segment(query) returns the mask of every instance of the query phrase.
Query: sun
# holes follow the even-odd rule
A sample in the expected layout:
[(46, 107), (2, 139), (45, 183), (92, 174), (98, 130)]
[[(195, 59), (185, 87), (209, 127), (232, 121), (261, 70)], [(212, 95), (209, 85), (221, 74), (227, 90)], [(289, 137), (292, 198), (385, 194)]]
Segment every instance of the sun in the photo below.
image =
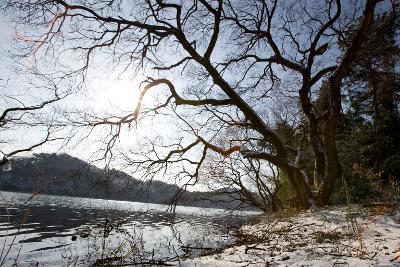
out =
[(96, 109), (111, 112), (126, 111), (130, 111), (134, 110), (137, 104), (139, 93), (139, 84), (136, 79), (128, 78), (123, 79), (108, 79), (102, 82), (100, 87), (93, 91), (92, 99), (94, 100)]

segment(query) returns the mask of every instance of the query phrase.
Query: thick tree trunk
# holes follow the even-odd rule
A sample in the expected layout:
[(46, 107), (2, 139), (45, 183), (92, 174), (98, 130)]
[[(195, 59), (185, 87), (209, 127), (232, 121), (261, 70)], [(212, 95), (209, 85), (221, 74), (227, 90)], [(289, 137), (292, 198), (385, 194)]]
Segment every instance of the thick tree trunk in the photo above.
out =
[(320, 187), (317, 190), (317, 205), (322, 206), (326, 205), (332, 192), (337, 178), (341, 173), (341, 167), (339, 162), (336, 144), (336, 132), (337, 124), (339, 119), (341, 106), (341, 97), (340, 92), (341, 82), (337, 80), (330, 80), (329, 96), (330, 100), (330, 105), (326, 119), (324, 121), (322, 128), (322, 135), (324, 146), (324, 157), (325, 165), (324, 180)]
[(314, 186), (316, 189), (320, 188), (321, 182), (324, 180), (325, 162), (324, 149), (321, 143), (318, 133), (318, 123), (316, 119), (310, 116), (309, 121), (309, 140), (314, 157), (314, 169), (313, 178)]
[(317, 205), (322, 206), (326, 205), (332, 192), (333, 192), (334, 186), (337, 179), (341, 173), (341, 166), (339, 162), (335, 140), (336, 135), (333, 131), (329, 129), (324, 133), (325, 155), (326, 168), (325, 169), (324, 180), (317, 192)]
[(310, 187), (307, 183), (305, 178), (303, 174), (299, 168), (294, 166), (286, 165), (287, 166), (282, 166), (282, 169), (288, 177), (289, 180), (292, 186), (296, 193), (296, 203), (298, 208), (301, 209), (308, 209), (313, 199), (312, 193)]

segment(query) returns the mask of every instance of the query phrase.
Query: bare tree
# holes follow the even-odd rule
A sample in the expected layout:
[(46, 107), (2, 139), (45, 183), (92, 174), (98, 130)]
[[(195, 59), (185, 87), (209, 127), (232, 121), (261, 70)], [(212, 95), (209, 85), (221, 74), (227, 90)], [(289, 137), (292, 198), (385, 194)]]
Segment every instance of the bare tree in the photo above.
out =
[[(116, 0), (90, 1), (36, 0), (32, 1), (5, 1), (2, 6), (31, 38), (25, 47), (25, 55), (32, 55), (57, 68), (58, 72), (52, 74), (53, 80), (69, 77), (79, 77), (84, 81), (89, 70), (106, 66), (110, 69), (122, 69), (134, 73), (144, 72), (148, 77), (142, 84), (137, 105), (132, 112), (105, 117), (88, 114), (84, 116), (86, 125), (92, 127), (110, 127), (105, 148), (108, 154), (123, 130), (142, 122), (147, 118), (174, 118), (170, 131), (175, 134), (167, 140), (154, 138), (144, 142), (143, 151), (126, 154), (134, 171), (150, 178), (162, 173), (184, 180), (186, 186), (197, 183), (209, 156), (217, 154), (226, 158), (237, 156), (251, 169), (264, 168), (262, 162), (270, 162), (288, 177), (295, 192), (298, 207), (307, 208), (313, 203), (322, 207), (327, 203), (337, 177), (342, 173), (337, 153), (335, 134), (341, 109), (341, 83), (368, 33), (377, 4), (384, 1), (375, 0), (355, 1), (328, 0), (320, 1), (269, 0), (246, 1), (224, 0), (165, 1), (161, 0), (133, 1)], [(303, 142), (297, 147), (291, 147), (277, 131), (270, 108), (278, 93), (296, 99), (306, 123), (302, 133), (307, 139), (313, 153), (314, 170), (312, 183), (301, 166)], [(315, 101), (322, 87), (327, 87), (327, 102), (323, 110), (316, 110)], [(337, 48), (345, 33), (351, 30), (356, 32), (344, 52)], [(157, 102), (149, 108), (142, 105), (144, 99), (150, 94), (157, 95)], [(225, 134), (234, 131), (233, 137)]]
[[(56, 102), (66, 97), (65, 93), (58, 94), (57, 87), (55, 84), (51, 84), (48, 88), (53, 93), (44, 99), (39, 96), (33, 97), (28, 96), (29, 101), (25, 102), (24, 101), (21, 96), (15, 96), (7, 93), (8, 82), (4, 82), (0, 87), (2, 89), (1, 98), (2, 104), (4, 105), (0, 111), (0, 127), (1, 133), (0, 142), (1, 146), (0, 151), (2, 158), (0, 161), (0, 166), (8, 162), (9, 158), (18, 154), (31, 151), (49, 142), (56, 140), (57, 138), (51, 135), (57, 130), (52, 125), (51, 120), (44, 120), (44, 116), (40, 116), (40, 112), (44, 110)], [(25, 135), (26, 139), (32, 139), (24, 142), (17, 138), (22, 136)], [(33, 134), (34, 136), (29, 136)]]
[[(224, 172), (220, 174), (222, 180), (218, 180), (218, 185), (224, 185), (223, 189), (211, 191), (224, 195), (231, 203), (236, 201), (237, 205), (248, 205), (256, 207), (264, 211), (278, 211), (282, 204), (276, 195), (281, 186), (281, 179), (278, 169), (270, 163), (260, 160), (254, 160), (232, 157), (234, 158), (229, 158), (229, 162), (225, 163), (228, 166), (224, 166)], [(212, 178), (216, 179), (219, 175), (216, 175)]]

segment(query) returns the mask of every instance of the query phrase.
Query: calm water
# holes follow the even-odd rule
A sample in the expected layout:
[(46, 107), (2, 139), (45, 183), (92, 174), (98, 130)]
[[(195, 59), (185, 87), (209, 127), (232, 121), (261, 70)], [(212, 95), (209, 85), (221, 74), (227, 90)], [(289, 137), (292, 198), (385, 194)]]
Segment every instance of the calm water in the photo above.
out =
[(160, 259), (164, 260), (180, 257), (192, 257), (208, 251), (212, 248), (217, 248), (233, 242), (232, 230), (244, 223), (251, 213), (232, 214), (220, 209), (207, 209), (178, 206), (175, 214), (167, 213), (167, 205), (147, 204), (134, 202), (55, 196), (43, 195), (33, 196), (22, 193), (0, 192), (0, 266), (10, 266), (16, 262), (20, 266), (52, 266), (56, 265), (69, 266), (91, 265), (102, 258), (118, 257), (120, 262), (144, 261), (150, 259)]

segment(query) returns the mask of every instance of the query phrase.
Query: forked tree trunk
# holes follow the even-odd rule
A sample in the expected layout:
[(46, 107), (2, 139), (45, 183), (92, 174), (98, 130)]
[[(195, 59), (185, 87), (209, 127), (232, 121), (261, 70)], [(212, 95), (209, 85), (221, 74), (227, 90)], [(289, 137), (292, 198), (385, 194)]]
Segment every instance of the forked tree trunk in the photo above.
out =
[[(300, 169), (296, 159), (296, 165), (288, 159), (288, 151), (285, 145), (276, 134), (265, 128), (262, 122), (257, 115), (251, 115), (248, 118), (264, 136), (270, 142), (276, 147), (276, 156), (267, 154), (260, 158), (270, 161), (285, 172), (292, 186), (296, 193), (296, 201), (299, 208), (304, 209), (309, 209), (312, 200), (317, 206), (322, 206), (326, 205), (333, 190), (336, 180), (341, 175), (341, 166), (339, 162), (336, 144), (336, 130), (340, 114), (341, 106), (341, 96), (340, 92), (342, 79), (347, 75), (358, 51), (365, 40), (374, 17), (375, 5), (379, 2), (375, 0), (366, 0), (364, 14), (356, 33), (341, 60), (330, 75), (327, 81), (329, 93), (325, 110), (320, 114), (316, 114), (314, 105), (310, 96), (311, 89), (314, 84), (311, 73), (313, 60), (315, 56), (319, 55), (315, 49), (317, 43), (314, 44), (310, 53), (310, 65), (302, 72), (303, 78), (303, 84), (299, 92), (301, 108), (308, 120), (308, 132), (310, 144), (314, 155), (314, 195), (310, 185)], [(244, 113), (252, 114), (252, 112), (247, 112), (250, 108), (245, 104), (241, 104), (242, 99), (238, 96), (235, 96), (231, 91), (226, 90), (227, 94), (235, 101)], [(214, 74), (214, 81), (222, 80), (219, 74)], [(220, 85), (225, 85), (223, 81)], [(230, 87), (226, 83), (225, 87)]]
[[(336, 129), (339, 118), (341, 105), (341, 96), (340, 92), (342, 80), (348, 72), (352, 63), (356, 56), (357, 52), (365, 40), (374, 17), (375, 4), (379, 1), (367, 0), (365, 5), (364, 16), (354, 37), (337, 68), (331, 75), (328, 80), (329, 84), (329, 108), (323, 118), (318, 118), (323, 121), (317, 126), (315, 123), (316, 118), (312, 110), (308, 94), (311, 88), (308, 83), (308, 78), (302, 88), (300, 98), (302, 102), (302, 107), (309, 120), (309, 132), (310, 142), (314, 152), (315, 172), (317, 181), (316, 196), (316, 205), (321, 206), (326, 205), (333, 190), (336, 180), (341, 175), (341, 168), (338, 157), (336, 143)], [(319, 125), (322, 131), (323, 159), (317, 145), (320, 141), (316, 130)], [(324, 167), (323, 179), (319, 184), (319, 179), (322, 171), (322, 167)]]
[(318, 175), (318, 177), (314, 177), (314, 179), (318, 179), (319, 183), (315, 185), (316, 197), (315, 201), (317, 206), (323, 206), (327, 204), (330, 196), (333, 191), (335, 183), (341, 172), (341, 167), (338, 156), (336, 144), (336, 131), (341, 109), (340, 81), (336, 80), (329, 80), (329, 108), (326, 115), (322, 118), (320, 120), (318, 124), (321, 130), (321, 138), (316, 134), (317, 130), (315, 129), (310, 129), (310, 142), (320, 144), (319, 150), (313, 147), (315, 167), (314, 175)]

